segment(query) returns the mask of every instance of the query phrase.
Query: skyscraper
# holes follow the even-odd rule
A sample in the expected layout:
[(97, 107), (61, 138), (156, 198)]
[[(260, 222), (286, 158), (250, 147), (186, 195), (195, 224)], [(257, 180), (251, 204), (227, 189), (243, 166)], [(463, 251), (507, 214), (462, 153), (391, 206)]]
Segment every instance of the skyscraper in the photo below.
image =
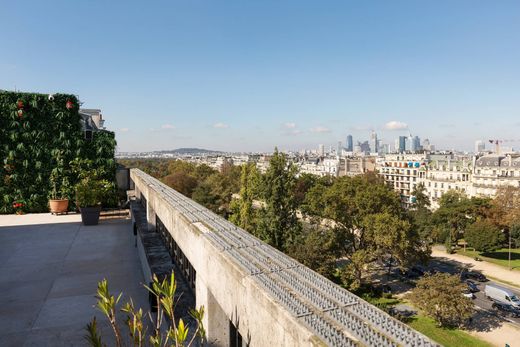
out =
[(475, 150), (474, 150), (476, 154), (479, 153), (484, 152), (485, 150), (485, 142), (481, 140), (477, 140), (476, 142), (475, 140)]
[(319, 144), (318, 153), (318, 155), (323, 157), (325, 155), (325, 151), (324, 146), (323, 144)]
[(410, 133), (406, 140), (405, 148), (407, 152), (413, 152), (412, 148), (413, 146), (413, 137), (411, 133)]
[(423, 149), (427, 151), (430, 151), (431, 150), (431, 146), (430, 142), (428, 138), (426, 138), (425, 140), (424, 138), (423, 145)]
[(399, 136), (399, 143), (398, 152), (400, 153), (404, 153), (406, 150), (406, 144), (407, 140), (406, 136)]
[(412, 138), (411, 152), (415, 153), (419, 151), (421, 149), (420, 138), (417, 136), (416, 136)]
[(342, 154), (342, 142), (340, 141), (338, 141), (336, 153), (336, 156), (340, 157)]
[(369, 141), (365, 141), (362, 143), (358, 141), (358, 146), (359, 144), (362, 153), (366, 153), (364, 154), (370, 153), (371, 148), (370, 147)]
[(374, 132), (376, 131), (372, 131), (370, 137), (370, 143), (369, 141), (370, 148), (370, 152), (373, 153), (377, 153), (378, 151), (378, 143), (377, 134)]
[(352, 135), (348, 135), (346, 139), (346, 150), (349, 152), (353, 152), (353, 139)]

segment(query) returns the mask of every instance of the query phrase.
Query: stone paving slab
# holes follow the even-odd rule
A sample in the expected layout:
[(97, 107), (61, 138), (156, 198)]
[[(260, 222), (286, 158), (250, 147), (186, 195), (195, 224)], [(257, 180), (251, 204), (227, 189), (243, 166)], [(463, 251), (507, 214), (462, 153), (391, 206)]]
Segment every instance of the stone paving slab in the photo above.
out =
[(115, 295), (123, 291), (123, 300), (132, 297), (137, 306), (148, 310), (148, 294), (142, 286), (143, 277), (137, 251), (134, 246), (134, 238), (130, 219), (110, 220), (101, 220), (99, 225), (86, 227), (81, 224), (79, 215), (54, 216), (49, 214), (30, 214), (21, 216), (0, 216), (0, 321), (0, 346), (84, 346), (85, 326), (95, 314), (98, 318), (98, 323), (109, 345), (111, 340), (111, 331), (99, 311), (94, 308), (97, 283), (104, 278), (108, 278), (110, 291)]

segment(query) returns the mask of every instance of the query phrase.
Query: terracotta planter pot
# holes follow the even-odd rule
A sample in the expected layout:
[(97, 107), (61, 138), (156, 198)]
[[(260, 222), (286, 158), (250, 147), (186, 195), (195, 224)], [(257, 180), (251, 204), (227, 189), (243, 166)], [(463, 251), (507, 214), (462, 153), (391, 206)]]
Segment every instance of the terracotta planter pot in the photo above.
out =
[(86, 225), (97, 225), (99, 221), (100, 212), (101, 210), (101, 206), (98, 206), (94, 207), (80, 207), (81, 216), (83, 224)]
[(50, 212), (54, 214), (61, 213), (67, 213), (68, 209), (69, 200), (67, 199), (62, 199), (58, 200), (49, 200), (49, 202)]

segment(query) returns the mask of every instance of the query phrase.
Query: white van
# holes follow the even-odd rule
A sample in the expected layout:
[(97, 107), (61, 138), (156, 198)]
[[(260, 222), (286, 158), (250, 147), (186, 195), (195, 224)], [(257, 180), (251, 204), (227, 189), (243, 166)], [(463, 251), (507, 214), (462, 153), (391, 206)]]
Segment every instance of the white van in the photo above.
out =
[(487, 298), (491, 300), (496, 301), (503, 303), (509, 304), (516, 308), (520, 308), (520, 299), (511, 291), (502, 287), (487, 284), (485, 287), (485, 293)]

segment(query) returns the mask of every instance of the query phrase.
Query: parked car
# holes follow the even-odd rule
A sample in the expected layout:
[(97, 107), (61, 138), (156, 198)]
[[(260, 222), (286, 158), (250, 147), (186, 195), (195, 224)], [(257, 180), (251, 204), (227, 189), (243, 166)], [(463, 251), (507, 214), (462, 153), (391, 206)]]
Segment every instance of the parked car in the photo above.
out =
[(424, 274), (425, 273), (421, 270), (413, 267), (409, 269), (404, 271), (400, 271), (401, 275), (407, 278), (412, 279), (416, 279), (423, 276)]
[(511, 290), (495, 285), (491, 285), (489, 284), (485, 286), (485, 293), (487, 298), (496, 302), (504, 304), (510, 305), (516, 308), (520, 308), (520, 300)]
[(392, 290), (390, 286), (388, 285), (382, 285), (381, 288), (383, 294), (392, 294)]
[(502, 315), (506, 316), (508, 315), (515, 318), (519, 318), (520, 316), (520, 309), (516, 308), (509, 304), (499, 302), (495, 302), (492, 304), (492, 308), (496, 310), (501, 312)]
[(426, 270), (423, 267), (419, 266), (415, 265), (417, 266), (412, 266), (411, 270), (417, 273), (421, 276), (424, 276)]
[(472, 271), (466, 271), (461, 274), (462, 279), (472, 279), (480, 282), (484, 282), (488, 281), (488, 280), (485, 275), (482, 274), (478, 272)]
[(467, 284), (468, 290), (474, 293), (480, 291), (476, 283), (470, 280), (466, 280), (465, 283)]
[(443, 271), (440, 271), (434, 268), (430, 269), (427, 271), (430, 275), (433, 275), (441, 272)]
[(475, 297), (475, 295), (468, 289), (464, 290), (463, 289), (462, 295), (467, 298), (472, 299), (476, 298)]

